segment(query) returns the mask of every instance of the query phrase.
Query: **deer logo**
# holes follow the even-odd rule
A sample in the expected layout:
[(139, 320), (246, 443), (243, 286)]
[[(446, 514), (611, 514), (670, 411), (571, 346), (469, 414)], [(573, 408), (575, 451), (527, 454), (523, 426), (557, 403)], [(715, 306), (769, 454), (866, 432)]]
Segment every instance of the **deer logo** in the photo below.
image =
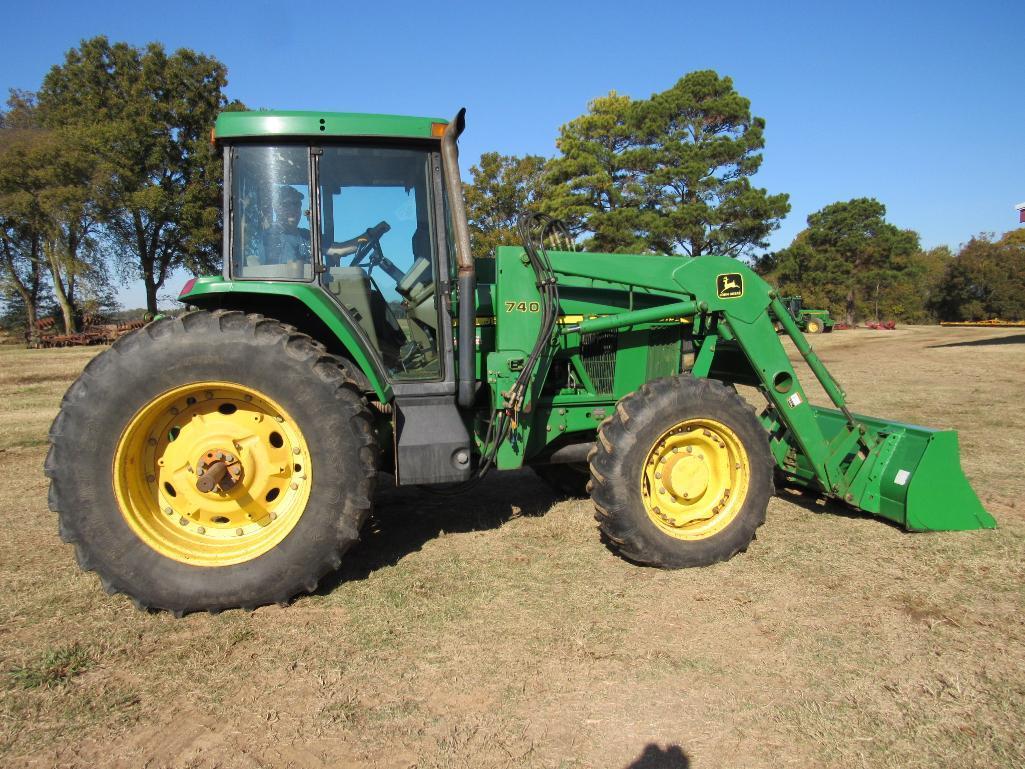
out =
[(720, 298), (737, 298), (743, 295), (743, 281), (742, 276), (738, 273), (730, 273), (717, 275), (717, 296)]

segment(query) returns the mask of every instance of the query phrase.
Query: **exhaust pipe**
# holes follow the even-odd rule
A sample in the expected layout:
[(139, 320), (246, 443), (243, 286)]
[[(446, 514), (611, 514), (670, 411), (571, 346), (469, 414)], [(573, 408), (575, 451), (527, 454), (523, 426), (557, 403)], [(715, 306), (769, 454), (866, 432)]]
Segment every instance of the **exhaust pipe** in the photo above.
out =
[(458, 298), (459, 302), (457, 343), (458, 353), (457, 404), (461, 407), (471, 407), (476, 394), (475, 357), (476, 337), (475, 322), (476, 318), (475, 297), (475, 267), (470, 248), (470, 240), (458, 163), (457, 141), (465, 127), (465, 108), (461, 108), (446, 128), (442, 138), (442, 153), (445, 169), (445, 183), (455, 236)]

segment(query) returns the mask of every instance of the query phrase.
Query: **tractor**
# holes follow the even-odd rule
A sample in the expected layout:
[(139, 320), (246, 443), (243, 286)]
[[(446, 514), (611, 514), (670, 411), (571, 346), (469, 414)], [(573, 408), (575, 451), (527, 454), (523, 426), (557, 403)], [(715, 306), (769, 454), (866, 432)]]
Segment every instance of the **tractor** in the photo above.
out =
[[(730, 257), (579, 252), (558, 223), (536, 214), (522, 218), (519, 245), (498, 247), (493, 258), (473, 258), (458, 166), (457, 140), (465, 125), (463, 110), (452, 120), (348, 113), (230, 112), (218, 117), (213, 137), (224, 158), (223, 274), (188, 280), (179, 299), (193, 309), (177, 317), (158, 318), (96, 356), (69, 389), (52, 426), (45, 468), (60, 534), (109, 593), (126, 593), (139, 608), (176, 614), (285, 604), (340, 567), (371, 512), (378, 473), (392, 473), (395, 483), (460, 493), (495, 471), (530, 467), (564, 494), (590, 495), (602, 539), (612, 551), (636, 564), (666, 568), (699, 567), (730, 559), (753, 541), (777, 483), (789, 484), (914, 530), (964, 530), (995, 527), (961, 470), (956, 433), (857, 415), (772, 288), (742, 262)], [(832, 403), (812, 405), (783, 345), (788, 337)], [(756, 387), (765, 404), (756, 412), (736, 386)]]
[(807, 334), (828, 333), (833, 331), (835, 323), (827, 309), (808, 309), (803, 306), (803, 298), (799, 295), (780, 298), (782, 302), (796, 322), (801, 331)]

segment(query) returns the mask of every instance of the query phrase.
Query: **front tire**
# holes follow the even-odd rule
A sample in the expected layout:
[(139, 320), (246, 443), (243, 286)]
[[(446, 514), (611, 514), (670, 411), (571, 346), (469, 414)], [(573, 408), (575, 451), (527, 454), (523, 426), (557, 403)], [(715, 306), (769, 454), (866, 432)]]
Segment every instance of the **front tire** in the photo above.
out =
[(717, 381), (680, 376), (652, 381), (619, 401), (615, 411), (600, 427), (598, 440), (590, 455), (591, 493), (599, 526), (609, 547), (633, 562), (665, 568), (702, 566), (728, 559), (747, 548), (764, 519), (768, 502), (773, 493), (773, 466), (767, 435), (753, 411), (734, 390)]
[[(337, 569), (370, 511), (376, 452), (368, 408), (343, 361), (327, 354), (319, 343), (274, 320), (238, 312), (196, 312), (157, 321), (123, 338), (91, 362), (66, 394), (50, 432), (51, 447), (44, 467), (50, 480), (50, 507), (58, 513), (61, 538), (74, 545), (80, 566), (97, 572), (107, 593), (127, 593), (140, 608), (169, 610), (177, 615), (288, 602), (296, 593), (313, 591), (324, 574)], [(204, 486), (214, 474), (219, 480), (211, 487)]]
[(808, 319), (806, 326), (806, 333), (811, 334), (817, 334), (823, 332), (823, 324), (819, 320), (813, 319)]

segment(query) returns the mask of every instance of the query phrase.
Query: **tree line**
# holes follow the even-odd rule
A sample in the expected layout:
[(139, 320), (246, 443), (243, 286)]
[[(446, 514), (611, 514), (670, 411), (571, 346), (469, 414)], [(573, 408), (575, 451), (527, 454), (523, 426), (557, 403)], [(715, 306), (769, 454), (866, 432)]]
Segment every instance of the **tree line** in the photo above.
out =
[[(946, 247), (922, 250), (918, 233), (887, 222), (885, 207), (873, 198), (836, 202), (809, 216), (806, 228), (784, 249), (769, 253), (767, 240), (790, 210), (789, 195), (757, 187), (752, 180), (763, 162), (765, 120), (752, 114), (750, 101), (737, 92), (731, 79), (708, 70), (688, 73), (668, 89), (643, 100), (612, 92), (589, 103), (586, 113), (560, 127), (554, 157), (482, 154), (464, 187), (475, 256), (486, 257), (499, 245), (519, 243), (516, 222), (521, 211), (540, 211), (563, 221), (571, 238), (582, 249), (620, 253), (663, 253), (697, 257), (715, 252), (747, 260), (786, 294), (802, 294), (806, 306), (825, 307), (848, 322), (866, 318), (893, 318), (909, 322), (1025, 317), (1025, 229), (1000, 237), (976, 236), (955, 253)], [(219, 270), (222, 167), (208, 137), (218, 112), (244, 107), (226, 98), (227, 69), (216, 58), (184, 48), (169, 54), (158, 42), (141, 48), (99, 37), (84, 41), (49, 71), (35, 92), (13, 90), (0, 118), (0, 315), (19, 320), (32, 336), (39, 316), (54, 315), (71, 334), (88, 315), (115, 309), (115, 284), (142, 281), (148, 311), (156, 313), (159, 293), (175, 269), (200, 274)]]
[(156, 312), (159, 293), (172, 272), (182, 267), (196, 274), (215, 270), (219, 259), (221, 218), (221, 161), (208, 140), (217, 112), (241, 106), (229, 104), (223, 92), (228, 71), (217, 59), (184, 48), (169, 54), (157, 42), (141, 48), (96, 37), (67, 52), (64, 62), (50, 69), (36, 92), (12, 91), (0, 120), (0, 290), (7, 315), (23, 316), (32, 344), (38, 316), (56, 311), (67, 333), (73, 333), (87, 315), (116, 307), (115, 283), (142, 280), (149, 312)]
[(706, 70), (685, 75), (669, 90), (638, 101), (614, 92), (590, 102), (587, 113), (561, 127), (555, 157), (482, 154), (465, 189), (475, 256), (486, 257), (499, 245), (518, 243), (515, 221), (520, 210), (539, 211), (566, 221), (572, 234), (585, 249), (620, 253), (723, 254), (746, 259), (785, 295), (801, 294), (807, 307), (823, 308), (850, 324), (866, 319), (927, 323), (939, 320), (1025, 319), (1025, 229), (1012, 230), (1001, 237), (977, 234), (955, 252), (944, 246), (923, 251), (918, 233), (887, 222), (885, 205), (874, 199), (860, 198), (828, 205), (807, 217), (807, 225), (785, 249), (767, 252), (767, 239), (790, 209), (788, 195), (759, 189), (750, 182), (762, 162), (765, 120), (751, 115), (749, 101), (737, 94), (730, 79)]

